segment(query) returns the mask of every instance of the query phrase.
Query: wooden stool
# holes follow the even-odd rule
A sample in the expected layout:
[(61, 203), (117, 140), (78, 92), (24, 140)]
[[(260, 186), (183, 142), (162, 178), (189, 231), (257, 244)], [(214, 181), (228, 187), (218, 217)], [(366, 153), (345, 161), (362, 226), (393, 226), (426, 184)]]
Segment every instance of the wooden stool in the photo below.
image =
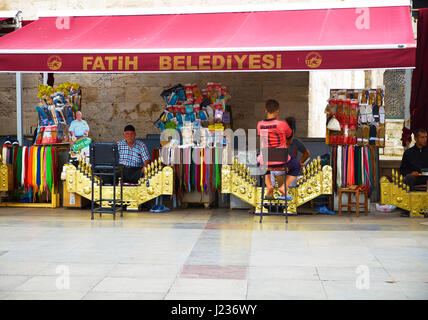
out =
[[(357, 187), (350, 187), (346, 188), (339, 188), (338, 190), (339, 202), (339, 206), (338, 211), (339, 215), (342, 215), (342, 207), (347, 205), (349, 214), (351, 211), (352, 206), (355, 206), (356, 214), (357, 218), (359, 216), (359, 212), (360, 206), (364, 206), (365, 211), (364, 215), (366, 215), (367, 217), (368, 211), (368, 194), (367, 190), (362, 191)], [(342, 204), (342, 193), (348, 193), (348, 203), (343, 205)], [(363, 205), (359, 205), (359, 195), (363, 193), (365, 197), (365, 200)], [(352, 194), (355, 194), (355, 202), (351, 202), (351, 198)]]

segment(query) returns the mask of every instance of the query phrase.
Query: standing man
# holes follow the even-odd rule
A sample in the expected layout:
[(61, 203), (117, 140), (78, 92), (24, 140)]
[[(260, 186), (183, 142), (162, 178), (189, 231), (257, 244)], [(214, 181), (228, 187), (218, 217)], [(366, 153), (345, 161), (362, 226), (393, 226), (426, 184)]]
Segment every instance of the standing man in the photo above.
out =
[(69, 128), (69, 132), (70, 132), (72, 137), (72, 141), (74, 142), (78, 139), (84, 136), (88, 136), (89, 132), (89, 127), (86, 121), (82, 119), (82, 115), (81, 111), (77, 111), (76, 114), (76, 120), (72, 121)]
[(422, 176), (421, 173), (422, 169), (428, 168), (428, 155), (427, 138), (427, 134), (426, 130), (422, 129), (418, 129), (414, 131), (415, 145), (404, 152), (400, 168), (400, 172), (404, 177), (404, 183), (410, 186), (411, 191), (415, 185), (426, 184), (428, 179), (428, 176)]
[(143, 175), (143, 171), (145, 166), (150, 163), (150, 157), (146, 145), (140, 140), (136, 140), (136, 134), (134, 126), (128, 124), (124, 129), (124, 139), (118, 142), (119, 163), (124, 166), (123, 171), (123, 176), (124, 182), (129, 183), (138, 183), (138, 181)]

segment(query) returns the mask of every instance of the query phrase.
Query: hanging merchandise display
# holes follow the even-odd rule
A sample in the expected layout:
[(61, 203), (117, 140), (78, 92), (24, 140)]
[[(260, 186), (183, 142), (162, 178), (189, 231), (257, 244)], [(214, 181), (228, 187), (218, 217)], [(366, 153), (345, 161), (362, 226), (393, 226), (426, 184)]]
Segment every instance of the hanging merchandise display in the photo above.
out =
[(202, 203), (208, 206), (214, 199), (215, 192), (221, 192), (221, 170), (223, 161), (227, 161), (228, 148), (219, 147), (207, 147), (203, 148), (188, 146), (169, 145), (163, 147), (161, 151), (165, 164), (172, 165), (174, 169), (175, 178), (174, 193), (178, 201), (185, 203)]
[(175, 194), (180, 202), (187, 203), (203, 203), (207, 207), (215, 198), (215, 194), (219, 189), (221, 168), (219, 154), (230, 144), (224, 133), (225, 129), (232, 128), (231, 117), (231, 96), (227, 91), (226, 87), (218, 83), (209, 82), (206, 87), (200, 90), (198, 84), (177, 85), (162, 92), (161, 96), (165, 102), (164, 110), (155, 123), (156, 127), (163, 131), (167, 129), (177, 129), (179, 134), (166, 141), (161, 141), (162, 146), (162, 154), (166, 164), (174, 165), (176, 182), (175, 187)]
[(3, 145), (2, 150), (2, 157), (6, 166), (12, 169), (6, 173), (9, 177), (5, 178), (6, 170), (1, 171), (2, 177), (5, 181), (10, 178), (13, 183), (7, 189), (8, 193), (6, 201), (0, 202), (1, 206), (55, 207), (59, 207), (58, 176), (58, 150), (53, 145), (69, 141), (68, 127), (75, 118), (76, 113), (80, 108), (80, 102), (81, 98), (79, 85), (70, 83), (63, 83), (58, 86), (38, 85), (38, 92), (39, 104), (35, 107), (38, 114), (38, 126), (33, 146)]
[(341, 146), (332, 146), (332, 157), (333, 177), (334, 189), (343, 188), (355, 185), (360, 186), (368, 190), (369, 196), (375, 187), (377, 182), (376, 173), (376, 159), (374, 146), (361, 146), (347, 145)]
[(68, 142), (70, 139), (68, 130), (72, 121), (76, 119), (76, 112), (80, 111), (81, 99), (81, 94), (80, 85), (66, 82), (55, 87), (42, 84), (38, 86), (38, 94), (37, 96), (40, 100), (39, 104), (35, 107), (38, 114), (38, 126), (35, 144), (37, 145), (54, 144)]
[[(1, 171), (2, 176), (0, 180), (5, 180), (12, 179), (12, 183), (8, 190), (9, 192), (7, 202), (0, 203), (0, 205), (10, 206), (14, 205), (13, 201), (18, 203), (45, 204), (50, 207), (56, 207), (59, 205), (58, 182), (58, 159), (56, 147), (50, 146), (30, 146), (2, 145), (2, 152), (3, 166), (8, 166), (12, 169), (9, 172)], [(4, 177), (5, 173), (13, 176), (11, 177)]]
[[(231, 118), (231, 109), (230, 105), (231, 97), (227, 91), (226, 87), (218, 83), (209, 82), (205, 88), (200, 90), (198, 84), (187, 84), (183, 86), (179, 84), (162, 92), (161, 96), (164, 100), (166, 105), (162, 113), (154, 124), (158, 128), (162, 131), (166, 129), (176, 129), (180, 131), (181, 141), (176, 144), (189, 145), (206, 146), (215, 144), (215, 134), (222, 134), (225, 129), (232, 127)], [(195, 131), (200, 131), (197, 135), (198, 141), (193, 141)]]
[(385, 120), (384, 93), (383, 89), (331, 89), (330, 96), (325, 111), (327, 117), (326, 144), (333, 145), (353, 145), (366, 146), (385, 147)]

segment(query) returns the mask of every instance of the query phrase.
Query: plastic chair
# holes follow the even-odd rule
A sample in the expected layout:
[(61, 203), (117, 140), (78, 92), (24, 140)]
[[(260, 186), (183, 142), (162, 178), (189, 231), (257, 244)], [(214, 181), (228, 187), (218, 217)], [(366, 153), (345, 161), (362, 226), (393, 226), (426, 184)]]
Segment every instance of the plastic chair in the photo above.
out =
[[(99, 213), (101, 217), (103, 213), (109, 213), (113, 214), (113, 219), (115, 219), (116, 211), (118, 211), (120, 206), (121, 213), (119, 217), (123, 217), (123, 173), (122, 166), (119, 165), (119, 160), (118, 147), (116, 143), (92, 143), (90, 146), (90, 161), (92, 169), (91, 180), (91, 220), (94, 220), (94, 213)], [(113, 177), (113, 199), (102, 198), (103, 181), (102, 176)], [(94, 200), (94, 176), (101, 176), (99, 183), (100, 200)], [(120, 192), (120, 200), (116, 199), (116, 178), (119, 178)], [(104, 201), (112, 201), (114, 204), (110, 207), (103, 207), (102, 205)], [(99, 208), (94, 210), (94, 205), (98, 203), (99, 201)], [(116, 176), (120, 175), (120, 177)]]

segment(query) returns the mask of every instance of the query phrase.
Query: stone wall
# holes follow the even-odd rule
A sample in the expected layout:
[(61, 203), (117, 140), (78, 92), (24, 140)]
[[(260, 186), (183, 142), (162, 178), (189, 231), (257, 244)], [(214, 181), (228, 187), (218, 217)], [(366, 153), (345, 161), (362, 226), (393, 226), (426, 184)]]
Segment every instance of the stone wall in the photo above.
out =
[[(232, 95), (232, 113), (234, 125), (234, 129), (241, 128), (245, 129), (256, 128), (257, 121), (264, 117), (264, 104), (267, 99), (276, 99), (280, 102), (281, 110), (280, 116), (284, 118), (291, 115), (296, 117), (298, 124), (297, 135), (304, 137), (308, 135), (308, 94), (309, 72), (242, 72), (240, 73), (200, 73), (136, 74), (55, 74), (55, 85), (67, 81), (79, 83), (82, 87), (82, 106), (83, 118), (88, 121), (91, 129), (91, 137), (97, 141), (111, 141), (121, 138), (123, 127), (129, 123), (134, 124), (137, 130), (138, 136), (143, 137), (147, 134), (160, 132), (153, 125), (163, 108), (164, 103), (160, 96), (161, 91), (176, 84), (197, 83), (201, 87), (205, 87), (207, 82), (219, 82), (225, 85)], [(0, 74), (0, 135), (16, 135), (16, 105), (15, 74)], [(23, 127), (24, 135), (31, 135), (31, 127), (35, 127), (37, 123), (37, 114), (34, 107), (38, 103), (37, 94), (37, 85), (43, 82), (40, 74), (23, 74)]]
[[(16, 116), (16, 78), (14, 73), (0, 73), (0, 135), (17, 135), (16, 127), (17, 125)], [(23, 94), (22, 92), (23, 114), (23, 135), (32, 135), (32, 131), (37, 125), (37, 114), (35, 107), (38, 102), (37, 93), (38, 93), (37, 88), (38, 84), (42, 83), (42, 76), (39, 74), (23, 74), (22, 78)]]
[(326, 123), (326, 116), (324, 112), (330, 92), (330, 89), (355, 89), (364, 88), (365, 82), (365, 76), (364, 71), (359, 70), (355, 71), (343, 70), (345, 71), (323, 70), (319, 70), (315, 71), (310, 71), (309, 91), (308, 122), (309, 122), (308, 137), (325, 137)]
[(386, 125), (385, 148), (380, 149), (380, 154), (382, 159), (401, 159), (404, 152), (404, 148), (402, 144), (401, 138), (403, 125), (403, 119), (386, 119)]

